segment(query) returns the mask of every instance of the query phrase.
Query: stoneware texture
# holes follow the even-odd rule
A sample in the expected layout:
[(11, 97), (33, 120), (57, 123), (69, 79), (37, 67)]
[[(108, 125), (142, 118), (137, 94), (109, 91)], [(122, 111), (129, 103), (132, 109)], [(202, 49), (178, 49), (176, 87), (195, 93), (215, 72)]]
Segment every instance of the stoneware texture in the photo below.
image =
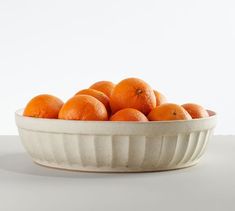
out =
[(211, 136), (216, 123), (216, 113), (209, 111), (211, 117), (200, 119), (175, 121), (149, 122), (123, 122), (79, 121), (48, 119), (34, 118), (22, 116), (22, 109), (15, 113), (16, 122), (22, 142), (25, 148), (34, 161), (39, 164), (50, 167), (71, 170), (105, 172), (137, 172), (158, 171), (182, 168), (191, 166), (197, 163), (205, 151), (208, 141)]

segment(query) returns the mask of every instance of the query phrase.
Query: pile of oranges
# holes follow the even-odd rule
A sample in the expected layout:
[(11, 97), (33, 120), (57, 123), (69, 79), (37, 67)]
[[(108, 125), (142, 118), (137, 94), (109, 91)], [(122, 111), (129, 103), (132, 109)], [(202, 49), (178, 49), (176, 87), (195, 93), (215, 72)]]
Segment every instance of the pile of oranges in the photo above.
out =
[(55, 96), (43, 94), (44, 95), (39, 95), (30, 100), (25, 109), (23, 115), (26, 116), (40, 118), (49, 118), (69, 120), (112, 121), (139, 121), (143, 122), (150, 121), (181, 120), (186, 120), (198, 118), (204, 118), (209, 116), (208, 112), (201, 106), (196, 104), (190, 103), (179, 105), (172, 103), (167, 103), (166, 97), (158, 91), (152, 89), (147, 83), (140, 79), (136, 78), (128, 78), (121, 81), (116, 85), (109, 81), (101, 81), (94, 84), (87, 89), (80, 90), (71, 98), (65, 103)]

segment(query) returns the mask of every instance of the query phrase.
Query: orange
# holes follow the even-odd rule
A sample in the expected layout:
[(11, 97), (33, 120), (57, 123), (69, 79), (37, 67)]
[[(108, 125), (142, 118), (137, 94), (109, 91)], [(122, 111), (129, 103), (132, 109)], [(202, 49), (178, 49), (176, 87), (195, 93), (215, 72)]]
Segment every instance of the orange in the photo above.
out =
[(109, 81), (101, 81), (97, 82), (90, 86), (90, 88), (100, 91), (107, 95), (109, 98), (111, 95), (112, 91), (115, 86), (115, 84)]
[(167, 103), (159, 106), (154, 109), (149, 113), (148, 118), (151, 121), (159, 121), (176, 120), (187, 120), (192, 119), (188, 112), (181, 106), (176, 104), (171, 103)]
[(109, 99), (109, 97), (108, 97), (102, 92), (98, 91), (94, 89), (84, 89), (76, 93), (76, 95), (85, 94), (85, 95), (89, 95), (94, 97), (98, 100), (103, 103), (106, 108), (109, 114), (110, 110)]
[(207, 111), (201, 106), (197, 104), (191, 103), (186, 103), (188, 104), (183, 104), (182, 107), (190, 114), (193, 119), (198, 118), (202, 118), (209, 117), (209, 115)]
[(167, 100), (165, 96), (165, 94), (164, 96), (161, 92), (154, 90), (154, 92), (156, 99), (156, 106), (158, 106), (167, 102)]
[(144, 122), (148, 121), (148, 120), (144, 114), (139, 111), (135, 109), (130, 108), (126, 108), (121, 110), (120, 110), (117, 112), (112, 116), (111, 116), (110, 120), (113, 121), (139, 121)]
[(61, 109), (59, 113), (59, 119), (72, 120), (98, 120), (96, 121), (108, 120), (108, 116), (107, 111), (103, 103), (100, 102), (100, 101), (93, 97), (88, 95), (78, 95), (73, 97), (66, 102)]
[(134, 78), (129, 78), (123, 80), (117, 84), (113, 90), (112, 94), (110, 98), (110, 104), (112, 112), (114, 113), (122, 109), (127, 108), (132, 108), (136, 109), (140, 111), (146, 115), (155, 107), (156, 107), (156, 99), (154, 93), (152, 89), (147, 83), (140, 79)]
[(63, 102), (58, 98), (54, 96), (46, 94), (41, 94), (43, 95), (39, 95), (31, 99), (26, 106), (23, 114), (24, 116), (40, 118), (58, 118), (58, 114), (63, 104)]

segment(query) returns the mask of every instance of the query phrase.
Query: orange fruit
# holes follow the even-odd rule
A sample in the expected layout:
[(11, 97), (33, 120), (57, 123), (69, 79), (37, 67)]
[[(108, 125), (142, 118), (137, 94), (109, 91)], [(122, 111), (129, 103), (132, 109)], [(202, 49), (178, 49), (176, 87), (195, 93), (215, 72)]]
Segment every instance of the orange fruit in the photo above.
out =
[(148, 120), (144, 114), (137, 110), (132, 108), (126, 108), (121, 110), (120, 110), (113, 115), (111, 116), (110, 120), (113, 121), (139, 121), (144, 122), (148, 121)]
[(90, 86), (91, 89), (94, 89), (102, 92), (108, 96), (109, 98), (111, 95), (112, 91), (115, 86), (115, 84), (109, 81), (100, 81), (98, 82), (97, 82)]
[(140, 111), (146, 115), (155, 107), (156, 107), (156, 99), (154, 93), (152, 89), (147, 83), (140, 79), (134, 78), (127, 78), (118, 83), (113, 90), (113, 91), (110, 98), (110, 104), (112, 112), (114, 113), (122, 109), (127, 108), (132, 108), (136, 109)]
[(167, 98), (166, 100), (165, 94), (164, 96), (161, 92), (154, 90), (154, 92), (156, 99), (156, 106), (158, 106), (162, 104), (167, 103)]
[(202, 118), (209, 117), (209, 115), (207, 111), (201, 106), (197, 104), (191, 103), (186, 103), (188, 104), (183, 104), (182, 107), (190, 114), (193, 119), (198, 118)]
[(108, 97), (102, 92), (98, 91), (94, 89), (84, 89), (76, 93), (76, 95), (85, 94), (85, 95), (89, 95), (94, 97), (98, 100), (103, 103), (106, 108), (106, 109), (108, 112), (108, 113), (110, 112), (109, 97)]
[(40, 118), (58, 118), (58, 114), (60, 110), (63, 105), (63, 102), (58, 98), (54, 96), (46, 94), (41, 94), (43, 95), (39, 95), (31, 99), (26, 106), (23, 113), (24, 116)]
[(98, 120), (96, 121), (108, 120), (108, 116), (107, 111), (103, 103), (100, 102), (100, 101), (93, 97), (88, 95), (78, 95), (73, 97), (66, 102), (61, 109), (59, 113), (59, 119), (72, 120)]
[(171, 103), (167, 103), (159, 106), (154, 109), (149, 113), (148, 118), (151, 121), (159, 121), (176, 120), (187, 120), (192, 119), (188, 112), (181, 106), (176, 104)]

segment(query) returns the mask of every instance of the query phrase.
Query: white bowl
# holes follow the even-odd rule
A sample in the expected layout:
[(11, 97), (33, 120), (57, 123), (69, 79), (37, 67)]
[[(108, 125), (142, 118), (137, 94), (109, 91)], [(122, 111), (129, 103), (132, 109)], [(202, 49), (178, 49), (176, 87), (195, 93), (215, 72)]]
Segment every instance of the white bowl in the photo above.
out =
[(15, 113), (16, 122), (23, 145), (34, 161), (39, 164), (50, 167), (71, 170), (105, 172), (137, 172), (158, 171), (182, 168), (191, 166), (197, 163), (203, 154), (209, 139), (216, 124), (216, 116), (215, 112), (209, 111), (211, 117), (191, 120), (138, 122), (119, 122), (97, 121), (78, 121), (51, 119), (34, 118), (22, 116), (22, 109)]

